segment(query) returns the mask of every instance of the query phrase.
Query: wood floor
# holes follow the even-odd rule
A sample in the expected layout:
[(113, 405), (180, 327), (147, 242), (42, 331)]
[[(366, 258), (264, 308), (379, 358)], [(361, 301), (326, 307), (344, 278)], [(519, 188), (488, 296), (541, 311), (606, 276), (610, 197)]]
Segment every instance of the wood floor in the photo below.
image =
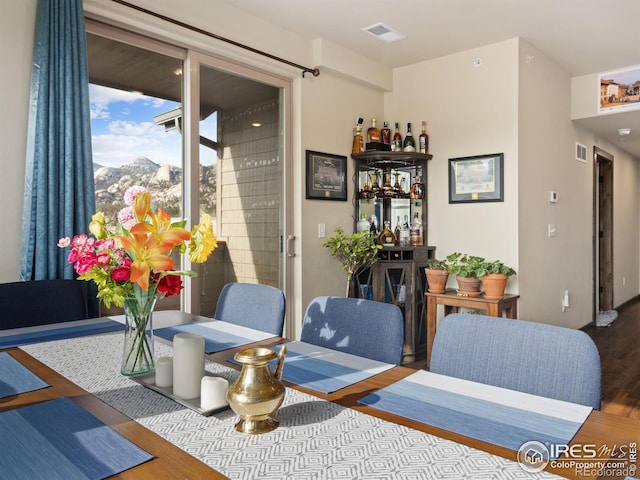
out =
[[(597, 346), (601, 357), (602, 383), (602, 401), (601, 410), (608, 413), (640, 419), (640, 296), (636, 299), (627, 303), (618, 310), (618, 318), (608, 327), (588, 327), (583, 330), (591, 336)], [(425, 368), (425, 360), (420, 360), (405, 366), (415, 368)]]
[(610, 413), (640, 419), (640, 298), (627, 303), (618, 310), (618, 318), (608, 327), (590, 327), (584, 330), (592, 337), (597, 346), (601, 357), (602, 379), (602, 403), (601, 410)]

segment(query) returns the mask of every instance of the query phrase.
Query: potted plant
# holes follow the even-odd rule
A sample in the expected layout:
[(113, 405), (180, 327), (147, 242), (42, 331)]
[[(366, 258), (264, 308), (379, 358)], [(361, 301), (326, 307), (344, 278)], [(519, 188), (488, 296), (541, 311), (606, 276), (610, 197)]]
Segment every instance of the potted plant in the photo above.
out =
[(429, 258), (425, 268), (425, 274), (427, 278), (428, 290), (429, 292), (438, 294), (445, 293), (449, 274), (448, 265), (447, 260), (439, 260), (435, 258)]
[(354, 278), (363, 270), (372, 266), (378, 259), (378, 250), (383, 247), (376, 243), (376, 236), (368, 230), (355, 233), (350, 236), (346, 236), (342, 228), (339, 227), (335, 229), (335, 235), (324, 242), (323, 246), (330, 249), (330, 255), (335, 258), (340, 262), (340, 268), (346, 272), (347, 278), (346, 296), (348, 297), (350, 287), (353, 283)]
[(498, 260), (491, 262), (484, 262), (480, 267), (478, 273), (481, 277), (481, 279), (485, 292), (485, 298), (490, 299), (503, 299), (508, 277), (515, 275), (517, 271)]
[(482, 293), (480, 289), (481, 282), (480, 268), (486, 260), (482, 257), (474, 256), (457, 252), (455, 252), (446, 257), (449, 264), (449, 273), (455, 275), (458, 283), (458, 294), (465, 296), (478, 296)]

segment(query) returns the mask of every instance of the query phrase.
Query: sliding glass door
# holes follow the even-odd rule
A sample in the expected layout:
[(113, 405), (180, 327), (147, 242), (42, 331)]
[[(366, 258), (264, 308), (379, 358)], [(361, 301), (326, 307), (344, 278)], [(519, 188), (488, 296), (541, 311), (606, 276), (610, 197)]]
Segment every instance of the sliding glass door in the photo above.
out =
[(87, 21), (96, 198), (98, 208), (114, 216), (125, 189), (134, 184), (146, 186), (157, 200), (157, 204), (176, 218), (189, 217), (194, 225), (202, 211), (212, 216), (219, 245), (205, 265), (188, 265), (185, 259), (176, 258), (183, 266), (198, 271), (198, 278), (187, 281), (181, 299), (165, 299), (157, 308), (179, 308), (212, 317), (220, 290), (226, 282), (243, 282), (269, 284), (287, 290), (288, 257), (284, 254), (285, 232), (291, 228), (286, 211), (287, 186), (285, 125), (289, 109), (290, 84), (286, 81), (210, 56)]

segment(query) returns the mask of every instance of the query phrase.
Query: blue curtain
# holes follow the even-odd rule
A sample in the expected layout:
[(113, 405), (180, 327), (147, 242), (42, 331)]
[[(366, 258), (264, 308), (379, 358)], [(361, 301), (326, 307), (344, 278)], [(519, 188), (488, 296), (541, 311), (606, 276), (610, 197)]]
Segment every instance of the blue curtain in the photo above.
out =
[(95, 206), (91, 142), (86, 41), (82, 0), (39, 0), (37, 7), (33, 55), (23, 210), (21, 265), (21, 280), (73, 278), (73, 268), (66, 260), (67, 252), (57, 247), (58, 238), (87, 231)]

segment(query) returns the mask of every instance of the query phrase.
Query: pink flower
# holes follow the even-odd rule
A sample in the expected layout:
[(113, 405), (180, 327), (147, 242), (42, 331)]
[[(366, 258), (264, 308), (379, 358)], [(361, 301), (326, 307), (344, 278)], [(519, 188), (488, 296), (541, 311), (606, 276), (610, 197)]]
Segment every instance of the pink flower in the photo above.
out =
[(74, 265), (75, 271), (79, 274), (83, 274), (89, 272), (97, 262), (98, 258), (93, 252), (88, 252), (78, 258)]
[(137, 219), (136, 221), (134, 210), (132, 206), (128, 206), (123, 208), (119, 211), (117, 216), (119, 222), (125, 229), (130, 230), (133, 226), (137, 224)]
[(136, 196), (147, 191), (147, 189), (141, 186), (132, 186), (125, 191), (124, 198), (125, 205), (129, 206), (133, 206), (134, 202)]
[(57, 244), (58, 247), (63, 248), (64, 248), (71, 245), (71, 241), (69, 237), (62, 237), (64, 238), (60, 238)]
[(97, 263), (100, 265), (108, 265), (111, 259), (108, 253), (102, 253), (97, 256)]

